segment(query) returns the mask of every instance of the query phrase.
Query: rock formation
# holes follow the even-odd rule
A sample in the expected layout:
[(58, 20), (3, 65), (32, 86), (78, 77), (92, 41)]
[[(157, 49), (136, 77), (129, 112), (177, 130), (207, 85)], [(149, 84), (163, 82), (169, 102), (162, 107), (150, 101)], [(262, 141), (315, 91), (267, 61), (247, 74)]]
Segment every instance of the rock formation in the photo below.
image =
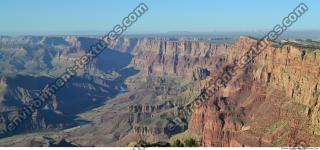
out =
[[(195, 130), (202, 135), (201, 141), (203, 146), (260, 146), (274, 142), (279, 132), (286, 132), (283, 125), (293, 119), (297, 119), (310, 125), (299, 124), (300, 127), (299, 132), (312, 132), (308, 136), (316, 137), (319, 133), (319, 76), (320, 71), (319, 50), (316, 48), (310, 49), (302, 46), (285, 43), (272, 43), (259, 55), (242, 70), (239, 70), (228, 85), (228, 90), (232, 91), (227, 100), (229, 109), (242, 110), (229, 113), (227, 116), (219, 117), (219, 112), (221, 108), (216, 106), (218, 98), (212, 98), (194, 113), (190, 122), (190, 129)], [(282, 123), (277, 125), (280, 131), (273, 133), (269, 136), (261, 135), (262, 131), (256, 132), (252, 131), (249, 125), (243, 127), (253, 121), (257, 121), (262, 118), (270, 117), (269, 121), (265, 120), (264, 123), (271, 124), (280, 118)], [(240, 58), (252, 46), (256, 44), (257, 40), (247, 37), (242, 37), (233, 45), (232, 50), (227, 57), (230, 64), (233, 59)], [(250, 137), (257, 137), (247, 142), (241, 141), (238, 137), (249, 138), (242, 136), (248, 133), (240, 128), (248, 128), (245, 130), (250, 130), (255, 134), (249, 133)], [(264, 130), (262, 127), (269, 128), (261, 124), (252, 126), (261, 128), (257, 130)], [(288, 105), (297, 105), (290, 110), (284, 103)], [(260, 114), (266, 110), (267, 114)], [(288, 140), (289, 137), (281, 137)], [(303, 111), (300, 114), (296, 111)], [(227, 129), (224, 127), (228, 125)], [(280, 45), (279, 47), (274, 45)], [(305, 134), (300, 136), (306, 136)]]
[[(67, 115), (74, 116), (83, 112), (78, 110), (89, 111), (85, 115), (92, 123), (90, 127), (81, 128), (69, 133), (67, 138), (80, 145), (119, 145), (119, 140), (123, 146), (142, 137), (155, 140), (163, 140), (180, 133), (196, 133), (202, 146), (287, 146), (300, 144), (311, 145), (319, 145), (320, 127), (320, 59), (319, 42), (314, 42), (299, 40), (272, 42), (253, 60), (242, 69), (238, 70), (226, 87), (221, 88), (215, 95), (195, 109), (192, 115), (184, 121), (185, 125), (175, 132), (167, 130), (166, 126), (174, 117), (176, 107), (185, 105), (195, 99), (211, 78), (216, 78), (226, 65), (243, 56), (251, 47), (257, 45), (257, 40), (250, 37), (242, 36), (232, 44), (219, 44), (201, 39), (146, 38), (121, 37), (106, 49), (97, 59), (93, 61), (71, 82), (61, 91), (63, 96), (57, 95), (46, 105), (44, 109), (36, 112), (24, 127), (24, 131), (32, 131), (40, 129), (60, 129), (74, 124)], [(14, 111), (35, 96), (35, 91), (40, 89), (43, 84), (50, 81), (68, 66), (72, 65), (74, 60), (83, 54), (89, 49), (91, 45), (99, 40), (94, 37), (80, 37), (68, 36), (62, 37), (27, 36), (23, 37), (1, 37), (0, 65), (1, 69), (0, 92), (1, 111), (0, 116), (0, 128), (14, 115)], [(92, 107), (101, 106), (102, 102), (116, 96), (120, 87), (126, 83), (129, 92), (109, 102), (98, 111), (92, 110)], [(137, 76), (129, 77), (136, 74), (127, 67), (133, 67), (140, 71)], [(39, 85), (32, 85), (25, 81), (39, 81)], [(54, 119), (63, 121), (55, 123)], [(73, 96), (69, 93), (78, 93)], [(50, 120), (47, 116), (55, 118)]]

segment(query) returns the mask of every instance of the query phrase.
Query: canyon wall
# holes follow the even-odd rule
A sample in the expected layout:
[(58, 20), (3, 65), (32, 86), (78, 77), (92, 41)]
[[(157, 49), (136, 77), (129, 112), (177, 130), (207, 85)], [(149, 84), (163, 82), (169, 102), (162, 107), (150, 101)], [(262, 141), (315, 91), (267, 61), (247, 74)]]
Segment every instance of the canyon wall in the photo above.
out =
[[(133, 61), (132, 59), (131, 65), (137, 67), (146, 74), (151, 75), (161, 76), (165, 75), (172, 76), (181, 76), (196, 80), (199, 79), (203, 79), (210, 74), (210, 70), (215, 69), (216, 64), (218, 64), (220, 60), (230, 49), (228, 44), (223, 44), (219, 45), (213, 43), (196, 40), (171, 39), (161, 38), (145, 38), (135, 39), (125, 38), (123, 39), (119, 39), (115, 44), (110, 46), (110, 48), (122, 51), (130, 52), (133, 56)], [(137, 44), (135, 45), (128, 46), (130, 42), (131, 43)]]
[[(190, 129), (202, 135), (201, 141), (203, 146), (261, 146), (265, 144), (271, 145), (273, 141), (277, 139), (277, 136), (283, 136), (280, 134), (271, 135), (272, 138), (259, 134), (255, 135), (250, 133), (251, 139), (243, 135), (248, 133), (243, 130), (250, 130), (250, 126), (245, 123), (250, 121), (259, 120), (258, 117), (271, 116), (265, 123), (270, 123), (275, 121), (280, 116), (289, 120), (296, 119), (300, 121), (305, 121), (307, 125), (300, 125), (302, 129), (298, 132), (310, 132), (309, 136), (316, 137), (319, 135), (319, 107), (320, 93), (319, 89), (320, 71), (320, 57), (319, 49), (283, 43), (282, 44), (270, 42), (269, 46), (242, 70), (238, 70), (236, 74), (225, 89), (224, 87), (216, 94), (220, 96), (223, 90), (231, 91), (226, 99), (229, 109), (234, 110), (226, 117), (218, 117), (221, 113), (225, 114), (227, 112), (219, 110), (222, 108), (216, 106), (219, 102), (220, 97), (214, 97), (194, 112), (189, 124)], [(253, 46), (257, 44), (257, 40), (247, 37), (241, 37), (236, 41), (226, 59), (230, 65), (233, 59), (238, 59)], [(303, 110), (296, 110), (292, 106), (291, 111), (289, 104), (299, 105)], [(246, 142), (238, 138), (241, 137), (253, 142)], [(302, 116), (296, 115), (297, 111), (302, 111)], [(266, 114), (259, 114), (265, 111), (269, 109)], [(228, 116), (234, 116), (229, 119)], [(295, 137), (300, 138), (297, 134)]]
[[(300, 126), (305, 128), (299, 132), (305, 132), (303, 136), (316, 137), (320, 135), (320, 53), (318, 48), (311, 47), (284, 42), (271, 42), (269, 46), (242, 70), (238, 70), (236, 74), (225, 89), (223, 88), (200, 107), (193, 112), (188, 124), (188, 131), (194, 132), (199, 135), (202, 146), (254, 146), (273, 145), (278, 137), (283, 136), (288, 130), (290, 136), (296, 133), (284, 127), (296, 124), (294, 119), (302, 122)], [(166, 117), (176, 105), (164, 101), (178, 99), (185, 103), (192, 101), (206, 82), (211, 78), (215, 78), (225, 65), (242, 56), (258, 41), (247, 36), (242, 36), (232, 44), (221, 44), (195, 39), (145, 38), (132, 38), (126, 37), (120, 38), (95, 60), (79, 75), (80, 79), (72, 83), (66, 90), (70, 93), (77, 91), (84, 91), (77, 98), (86, 97), (77, 109), (85, 109), (88, 103), (95, 106), (105, 98), (115, 96), (118, 87), (114, 81), (123, 80), (121, 72), (123, 68), (134, 67), (140, 71), (139, 75), (144, 77), (141, 82), (146, 82), (145, 88), (136, 90), (144, 90), (136, 96), (134, 105), (129, 97), (125, 99), (127, 105), (123, 107), (124, 111), (119, 118), (115, 117), (117, 111), (123, 110), (110, 111), (104, 118), (99, 120), (99, 127), (111, 136), (119, 140), (128, 133), (141, 136), (148, 135), (165, 135), (172, 136), (164, 127), (154, 126), (139, 123), (157, 118), (154, 114)], [(1, 70), (0, 88), (1, 116), (2, 122), (7, 122), (11, 116), (7, 114), (33, 97), (33, 90), (40, 88), (41, 86), (33, 87), (13, 86), (16, 81), (8, 84), (10, 77), (4, 76), (17, 72), (24, 75), (31, 73), (38, 74), (33, 80), (39, 79), (40, 74), (47, 77), (58, 74), (68, 65), (72, 65), (72, 61), (81, 56), (91, 45), (99, 40), (95, 37), (82, 37), (67, 36), (63, 37), (19, 37), (15, 38), (3, 37), (0, 41), (1, 46), (0, 64)], [(46, 108), (52, 115), (58, 116), (65, 120), (63, 114), (68, 112), (73, 106), (71, 102), (67, 103), (72, 96), (65, 93), (64, 96), (54, 98)], [(43, 119), (47, 116), (39, 116), (43, 113), (36, 113), (33, 123), (29, 123), (26, 129), (59, 128), (72, 124), (69, 120), (65, 123), (50, 123)], [(172, 83), (164, 85), (162, 78), (150, 85), (146, 76), (158, 76), (171, 78), (178, 77), (182, 78), (181, 82), (194, 83), (188, 86), (175, 87), (172, 79), (167, 81)], [(114, 136), (109, 126), (119, 128), (109, 119), (118, 119), (118, 125), (125, 126), (125, 131), (118, 129)], [(278, 121), (285, 125), (279, 125), (282, 129), (269, 133), (266, 126), (271, 126)], [(6, 97), (13, 97), (9, 106)], [(77, 111), (68, 113), (76, 114), (81, 112)], [(49, 70), (54, 74), (47, 74)], [(94, 130), (99, 133), (98, 127)], [(184, 98), (179, 97), (183, 94)]]

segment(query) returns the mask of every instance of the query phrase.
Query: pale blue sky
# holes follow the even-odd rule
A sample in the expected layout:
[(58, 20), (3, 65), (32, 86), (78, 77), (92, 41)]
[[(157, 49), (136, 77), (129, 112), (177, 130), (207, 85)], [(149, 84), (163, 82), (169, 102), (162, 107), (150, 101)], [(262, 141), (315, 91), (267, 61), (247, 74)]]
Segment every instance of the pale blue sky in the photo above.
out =
[(63, 32), (86, 31), (107, 31), (111, 30), (113, 26), (121, 22), (121, 20), (141, 2), (143, 2), (149, 6), (149, 11), (141, 18), (129, 29), (128, 33), (158, 33), (170, 31), (184, 31), (201, 32), (224, 31), (238, 31), (267, 30), (271, 28), (276, 24), (281, 23), (282, 18), (294, 9), (299, 3), (303, 2), (309, 6), (309, 10), (291, 29), (301, 29), (312, 30), (319, 29), (320, 25), (320, 0), (307, 0), (303, 1), (295, 0), (220, 0), (147, 0), (143, 1), (133, 0), (2, 0), (0, 3), (0, 32), (4, 32), (8, 33), (17, 32), (31, 33), (56, 32), (63, 33)]

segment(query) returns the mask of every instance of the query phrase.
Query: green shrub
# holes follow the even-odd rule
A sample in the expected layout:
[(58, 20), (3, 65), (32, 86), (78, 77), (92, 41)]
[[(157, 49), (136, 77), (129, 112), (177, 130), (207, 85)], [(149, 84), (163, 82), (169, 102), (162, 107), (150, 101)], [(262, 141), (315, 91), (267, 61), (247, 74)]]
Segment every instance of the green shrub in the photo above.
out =
[(191, 138), (189, 139), (187, 139), (184, 141), (184, 145), (187, 147), (198, 147), (199, 145), (195, 139)]
[(139, 147), (170, 147), (170, 143), (162, 141), (161, 141), (154, 143), (150, 143), (143, 140), (140, 140), (137, 144), (136, 146)]
[(184, 147), (184, 144), (178, 139), (174, 141), (172, 146), (175, 147)]

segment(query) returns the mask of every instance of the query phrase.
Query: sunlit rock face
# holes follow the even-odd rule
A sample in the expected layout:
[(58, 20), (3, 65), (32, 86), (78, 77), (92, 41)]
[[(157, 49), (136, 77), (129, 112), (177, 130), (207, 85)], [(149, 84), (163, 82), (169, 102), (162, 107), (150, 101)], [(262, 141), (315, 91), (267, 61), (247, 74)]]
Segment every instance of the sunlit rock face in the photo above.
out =
[[(289, 145), (301, 141), (304, 137), (315, 138), (319, 133), (319, 104), (320, 94), (319, 87), (320, 75), (319, 46), (313, 47), (289, 43), (278, 44), (272, 43), (255, 58), (244, 70), (240, 70), (234, 78), (228, 85), (229, 94), (226, 105), (232, 110), (237, 110), (232, 112), (232, 120), (225, 117), (218, 117), (220, 113), (230, 115), (230, 111), (221, 110), (217, 106), (219, 98), (211, 98), (211, 100), (195, 111), (189, 124), (191, 130), (194, 130), (202, 135), (201, 141), (204, 146), (252, 146), (271, 145), (276, 140), (278, 136), (287, 132), (289, 135), (295, 130), (299, 130), (299, 135), (294, 138), (290, 136), (281, 137), (283, 141), (279, 145)], [(255, 45), (257, 41), (248, 37), (241, 37), (236, 41), (227, 57), (228, 61), (241, 57), (250, 47)], [(275, 125), (270, 122), (277, 122), (278, 129), (269, 134), (269, 127)], [(292, 122), (299, 122), (302, 124), (292, 126)], [(286, 130), (286, 124), (290, 124), (291, 128)], [(252, 142), (246, 142), (240, 138), (244, 138)], [(249, 138), (246, 134), (249, 134), (253, 138)], [(260, 118), (268, 118), (268, 120), (263, 120)], [(223, 88), (218, 94), (222, 94)], [(252, 123), (254, 121), (258, 122), (256, 124)], [(261, 124), (269, 124), (267, 126)], [(226, 129), (226, 124), (229, 128)], [(253, 130), (260, 130), (259, 132)]]

